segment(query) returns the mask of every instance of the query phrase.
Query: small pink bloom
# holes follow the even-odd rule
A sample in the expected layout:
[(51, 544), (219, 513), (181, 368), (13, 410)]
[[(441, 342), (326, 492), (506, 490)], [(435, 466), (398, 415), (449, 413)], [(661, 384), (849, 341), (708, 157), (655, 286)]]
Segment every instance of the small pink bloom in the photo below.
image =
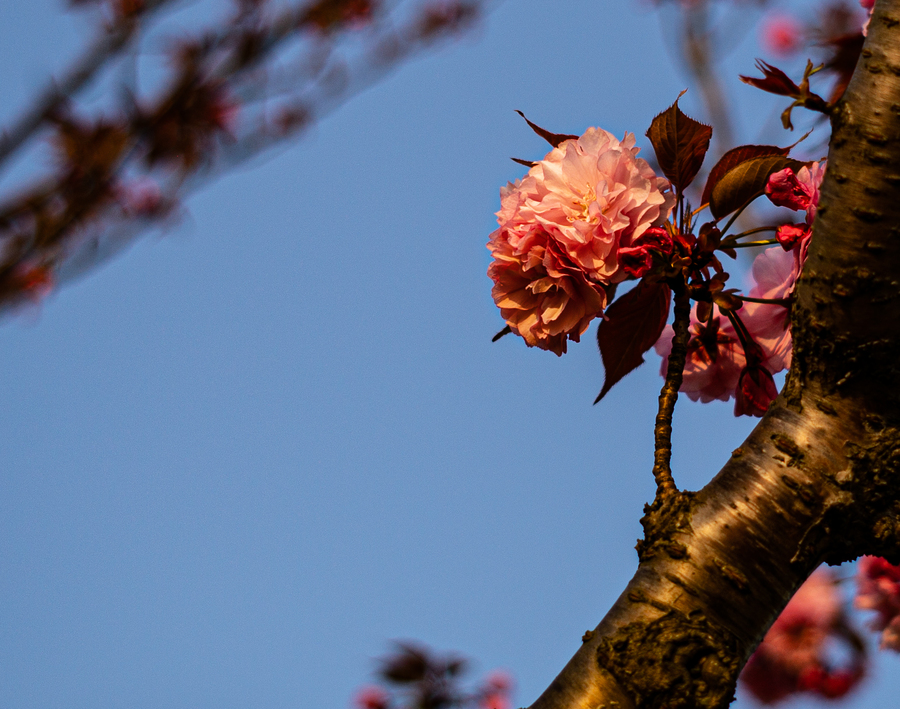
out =
[(521, 238), (509, 231), (501, 229), (494, 233), (488, 246), (495, 258), (487, 272), (494, 282), (492, 294), (502, 316), (513, 332), (523, 337), (528, 345), (552, 351), (560, 356), (567, 351), (567, 339), (577, 342), (594, 318), (600, 316), (606, 304), (606, 293), (602, 285), (588, 280), (583, 271), (574, 264), (556, 241), (543, 229), (537, 227)]
[(810, 230), (808, 225), (785, 224), (779, 227), (776, 232), (776, 239), (785, 251), (789, 251), (803, 239), (810, 237)]
[[(695, 305), (691, 312), (690, 337), (688, 345), (687, 359), (680, 391), (686, 394), (693, 401), (709, 402), (713, 400), (726, 401), (734, 395), (741, 373), (746, 365), (743, 349), (729, 320), (720, 314), (717, 306), (709, 323), (700, 323), (696, 316), (697, 309)], [(673, 328), (668, 325), (655, 345), (656, 352), (663, 357), (660, 374), (665, 377), (674, 334)]]
[(774, 13), (767, 16), (762, 25), (761, 32), (762, 43), (766, 50), (781, 57), (788, 57), (794, 54), (801, 48), (803, 40), (803, 29), (800, 23), (792, 16), (781, 13)]
[(883, 631), (881, 645), (883, 649), (889, 648), (900, 652), (900, 567), (892, 565), (883, 558), (871, 556), (863, 556), (858, 562), (857, 581), (858, 586), (854, 606), (860, 609), (877, 611), (877, 617), (870, 623), (873, 629)]
[(775, 206), (782, 206), (797, 211), (806, 210), (810, 203), (810, 192), (799, 180), (791, 168), (786, 168), (771, 175), (765, 188), (766, 194)]
[(359, 689), (354, 698), (353, 702), (357, 709), (386, 709), (390, 703), (390, 698), (387, 692), (383, 688), (373, 685), (369, 685)]
[[(760, 350), (761, 358), (760, 362), (770, 373), (774, 374), (790, 367), (792, 347), (789, 310), (781, 305), (746, 302), (737, 313)], [(752, 267), (752, 277), (754, 284), (749, 293), (750, 297), (772, 300), (780, 300), (790, 297), (800, 272), (799, 251), (786, 252), (778, 246), (764, 251), (757, 256)]]
[(55, 286), (52, 270), (48, 266), (25, 263), (19, 263), (11, 271), (7, 277), (3, 290), (8, 288), (19, 295), (25, 296), (32, 301), (36, 303), (41, 301), (48, 296)]
[[(654, 232), (643, 242), (638, 241), (647, 231), (664, 224), (675, 202), (666, 179), (657, 176), (644, 160), (637, 158), (634, 135), (626, 134), (621, 142), (602, 129), (590, 128), (578, 139), (567, 139), (531, 168), (525, 178), (501, 190), (501, 209), (497, 214), (500, 227), (491, 235), (488, 247), (495, 259), (487, 272), (494, 281), (493, 296), (509, 326), (529, 344), (561, 354), (566, 351), (566, 339), (577, 341), (593, 318), (600, 316), (607, 303), (605, 287), (645, 271), (650, 254), (662, 237)], [(638, 250), (626, 253), (627, 267), (619, 261), (619, 250), (624, 247)]]
[(485, 679), (485, 685), (489, 688), (497, 692), (510, 692), (514, 683), (510, 674), (501, 670), (493, 670)]
[(807, 224), (812, 225), (816, 212), (819, 199), (819, 190), (826, 168), (824, 163), (814, 162), (808, 166), (804, 166), (795, 174), (790, 168), (771, 174), (765, 190), (766, 194), (775, 206), (784, 206), (796, 211), (807, 211)]

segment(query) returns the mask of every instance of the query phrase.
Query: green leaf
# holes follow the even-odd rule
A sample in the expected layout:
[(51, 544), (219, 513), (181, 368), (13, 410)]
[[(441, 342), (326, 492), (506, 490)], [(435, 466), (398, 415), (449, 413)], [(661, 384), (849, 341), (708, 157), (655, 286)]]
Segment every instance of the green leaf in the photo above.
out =
[(772, 174), (789, 167), (796, 172), (806, 163), (783, 156), (775, 155), (751, 158), (730, 169), (717, 183), (713, 188), (709, 203), (710, 211), (715, 219), (719, 219), (741, 208), (763, 194), (769, 178)]
[(644, 362), (643, 356), (659, 339), (668, 318), (671, 291), (664, 283), (649, 283), (643, 280), (639, 284), (612, 303), (598, 327), (597, 334), (598, 344), (605, 371), (605, 378), (603, 388), (594, 403), (598, 403), (617, 382)]
[(689, 117), (680, 110), (677, 98), (671, 107), (654, 118), (646, 134), (653, 146), (661, 169), (678, 193), (682, 193), (691, 183), (699, 171), (708, 148), (712, 134), (712, 128)]

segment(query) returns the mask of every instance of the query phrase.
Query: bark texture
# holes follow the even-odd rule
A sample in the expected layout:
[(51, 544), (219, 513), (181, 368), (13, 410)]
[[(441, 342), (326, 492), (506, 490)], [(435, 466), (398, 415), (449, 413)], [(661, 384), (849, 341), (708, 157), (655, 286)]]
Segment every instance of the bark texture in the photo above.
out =
[(740, 669), (797, 588), (821, 562), (838, 563), (872, 553), (900, 563), (900, 182), (900, 0), (878, 0), (863, 54), (847, 92), (833, 114), (833, 134), (812, 244), (793, 313), (794, 365), (781, 396), (710, 484), (698, 492), (682, 492), (660, 498), (644, 511), (645, 538), (638, 543), (639, 567), (633, 579), (595, 631), (586, 633), (574, 657), (530, 709), (718, 709), (730, 705)]

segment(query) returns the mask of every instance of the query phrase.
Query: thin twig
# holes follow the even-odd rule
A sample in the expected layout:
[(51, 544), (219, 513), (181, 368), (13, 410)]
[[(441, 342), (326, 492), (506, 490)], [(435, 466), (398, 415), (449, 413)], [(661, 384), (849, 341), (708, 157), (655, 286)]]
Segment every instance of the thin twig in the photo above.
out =
[[(61, 103), (74, 95), (96, 76), (97, 72), (111, 59), (125, 48), (139, 27), (138, 21), (128, 20), (119, 23), (110, 29), (91, 45), (65, 76), (51, 84), (13, 124), (0, 135), (0, 166), (19, 149)], [(147, 0), (141, 18), (145, 17), (151, 12), (173, 0)]]
[(659, 396), (659, 407), (655, 424), (655, 444), (653, 474), (657, 485), (657, 498), (664, 498), (678, 491), (671, 472), (671, 449), (672, 419), (683, 377), (689, 339), (690, 299), (687, 289), (683, 287), (675, 294), (674, 309), (674, 334), (671, 351), (669, 355), (665, 382)]
[(763, 298), (758, 298), (741, 295), (736, 295), (741, 301), (754, 303), (775, 305), (779, 305), (785, 307), (789, 307), (792, 302), (792, 298), (769, 299)]
[(769, 240), (764, 240), (748, 242), (732, 243), (725, 245), (720, 245), (720, 248), (728, 248), (732, 249), (754, 247), (770, 245), (780, 243), (775, 239), (767, 239)]

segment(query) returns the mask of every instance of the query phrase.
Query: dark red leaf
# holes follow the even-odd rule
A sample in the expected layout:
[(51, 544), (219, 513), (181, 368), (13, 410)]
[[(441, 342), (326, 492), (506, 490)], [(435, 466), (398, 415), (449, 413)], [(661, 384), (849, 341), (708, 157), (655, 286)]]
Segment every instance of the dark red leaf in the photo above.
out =
[(802, 92), (800, 87), (781, 70), (759, 59), (757, 61), (757, 68), (765, 75), (762, 79), (740, 75), (741, 81), (767, 92), (796, 98), (800, 96)]
[(415, 682), (422, 680), (430, 669), (432, 662), (430, 655), (424, 648), (408, 643), (398, 643), (396, 652), (392, 655), (383, 659), (379, 673), (384, 680), (400, 684)]
[(710, 211), (714, 218), (718, 219), (731, 213), (763, 194), (770, 175), (790, 166), (796, 173), (805, 163), (779, 155), (771, 155), (751, 158), (740, 163), (728, 171), (714, 186), (709, 202)]
[(671, 107), (654, 118), (646, 134), (654, 148), (660, 168), (669, 179), (677, 191), (681, 192), (688, 187), (698, 172), (708, 149), (712, 133), (712, 128), (689, 117), (680, 110), (677, 98)]
[(534, 162), (516, 158), (511, 158), (511, 160), (517, 163), (529, 168), (534, 167), (537, 163)]
[(550, 132), (540, 127), (529, 120), (522, 111), (516, 110), (516, 112), (523, 118), (536, 134), (543, 138), (554, 147), (558, 147), (564, 141), (572, 139), (578, 139), (579, 136), (570, 134), (558, 134)]
[(745, 145), (731, 149), (723, 155), (710, 172), (701, 199), (701, 204), (708, 204), (712, 195), (713, 189), (726, 173), (743, 162), (753, 158), (767, 156), (787, 156), (792, 146), (782, 148), (777, 146), (759, 145)]
[(598, 403), (616, 383), (644, 362), (643, 356), (658, 340), (667, 322), (670, 304), (670, 288), (664, 284), (641, 281), (638, 285), (615, 301), (606, 311), (606, 318), (599, 323), (597, 334), (598, 343), (605, 371), (605, 378), (603, 388), (594, 403)]

